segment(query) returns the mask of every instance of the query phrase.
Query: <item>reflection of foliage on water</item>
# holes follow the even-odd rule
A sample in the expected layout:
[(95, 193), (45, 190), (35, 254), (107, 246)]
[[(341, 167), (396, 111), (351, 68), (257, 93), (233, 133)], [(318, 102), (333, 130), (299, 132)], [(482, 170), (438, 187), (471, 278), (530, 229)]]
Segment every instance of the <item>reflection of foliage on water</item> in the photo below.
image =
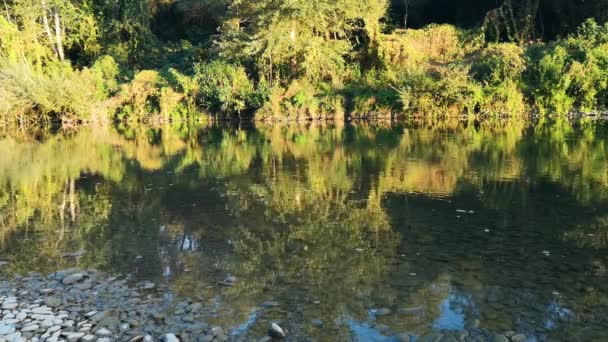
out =
[[(240, 311), (230, 315), (233, 322), (242, 321), (259, 297), (276, 297), (295, 302), (320, 300), (314, 311), (301, 313), (330, 321), (346, 312), (364, 320), (367, 310), (375, 305), (398, 306), (423, 306), (427, 309), (420, 320), (388, 321), (391, 326), (422, 331), (439, 309), (439, 304), (450, 292), (450, 281), (463, 282), (477, 300), (485, 296), (483, 284), (492, 281), (502, 288), (513, 285), (532, 288), (531, 282), (555, 265), (546, 258), (531, 258), (512, 243), (535, 237), (520, 228), (528, 215), (550, 212), (552, 206), (567, 206), (582, 214), (563, 219), (559, 232), (549, 225), (539, 230), (544, 236), (538, 245), (563, 238), (573, 247), (601, 249), (606, 246), (605, 220), (591, 209), (604, 208), (608, 193), (608, 150), (605, 127), (598, 124), (542, 123), (534, 128), (508, 122), (500, 125), (477, 124), (431, 127), (350, 125), (346, 126), (300, 125), (231, 129), (212, 127), (202, 130), (191, 127), (130, 127), (87, 129), (35, 139), (4, 137), (0, 144), (0, 226), (3, 255), (11, 257), (10, 271), (51, 270), (71, 263), (60, 255), (84, 249), (88, 252), (77, 261), (81, 266), (115, 270), (153, 277), (164, 275), (185, 291), (197, 288), (208, 297), (215, 295), (206, 287), (231, 272), (239, 279), (235, 287), (222, 291)], [(436, 207), (447, 200), (476, 205), (475, 210), (496, 219), (474, 223), (493, 230), (486, 241), (483, 231), (468, 240), (461, 239), (465, 232), (451, 221), (455, 209)], [(408, 254), (404, 259), (398, 254), (416, 249), (464, 268), (474, 269), (455, 279), (451, 270)], [(522, 269), (502, 279), (491, 270), (497, 258), (510, 257), (511, 263), (542, 271), (535, 275)], [(447, 254), (458, 249), (445, 245), (445, 235), (464, 246), (486, 252), (490, 259), (473, 258), (467, 253)], [(571, 259), (558, 266), (560, 272), (579, 271), (593, 261), (587, 257), (576, 266)], [(428, 276), (392, 287), (395, 278), (407, 279), (412, 272)], [(602, 289), (594, 289), (587, 298), (606, 298)], [(399, 224), (397, 212), (408, 213), (408, 225)], [(505, 322), (508, 308), (490, 322)], [(464, 201), (460, 196), (474, 192), (476, 201)], [(411, 293), (395, 293), (398, 286), (407, 286)], [(535, 301), (550, 302), (550, 298), (532, 295)], [(498, 311), (479, 303), (481, 312)], [(547, 194), (562, 196), (544, 203)], [(566, 279), (563, 286), (576, 286), (576, 282)], [(427, 226), (430, 221), (443, 230)], [(542, 320), (541, 314), (530, 319)]]

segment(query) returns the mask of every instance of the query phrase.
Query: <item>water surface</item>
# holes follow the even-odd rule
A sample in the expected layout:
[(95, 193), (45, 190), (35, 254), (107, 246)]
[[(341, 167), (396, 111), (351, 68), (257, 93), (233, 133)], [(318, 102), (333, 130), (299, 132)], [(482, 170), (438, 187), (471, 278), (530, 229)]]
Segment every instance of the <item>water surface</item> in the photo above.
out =
[[(280, 320), (293, 340), (390, 340), (394, 333), (409, 332), (416, 335), (475, 327), (502, 332), (510, 330), (524, 333), (532, 340), (608, 340), (608, 126), (600, 123), (510, 124), (493, 125), (462, 124), (440, 127), (348, 125), (344, 126), (226, 127), (99, 128), (85, 127), (75, 131), (33, 135), (19, 132), (0, 136), (0, 259), (10, 262), (1, 268), (4, 276), (32, 271), (49, 272), (76, 265), (166, 284), (171, 294), (201, 299), (216, 309), (210, 319), (249, 339), (263, 336), (270, 320)], [(238, 279), (232, 288), (217, 284), (229, 275)], [(259, 311), (262, 302), (276, 301), (278, 306)], [(392, 311), (387, 315), (376, 315), (383, 307)], [(322, 328), (311, 322), (320, 319)]]

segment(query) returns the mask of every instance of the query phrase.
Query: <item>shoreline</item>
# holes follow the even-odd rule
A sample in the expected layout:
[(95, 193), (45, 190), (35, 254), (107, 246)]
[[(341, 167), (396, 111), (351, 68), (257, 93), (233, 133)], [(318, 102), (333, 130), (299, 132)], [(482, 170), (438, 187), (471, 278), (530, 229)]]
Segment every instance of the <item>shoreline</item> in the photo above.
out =
[[(130, 287), (127, 281), (92, 270), (81, 270), (76, 267), (46, 275), (31, 273), (26, 277), (17, 276), (14, 280), (3, 280), (0, 284), (0, 304), (3, 316), (0, 322), (0, 341), (84, 341), (88, 342), (129, 341), (226, 341), (227, 337), (223, 328), (207, 324), (199, 320), (205, 309), (202, 303), (188, 299), (178, 300), (155, 295), (156, 284), (148, 282), (142, 282)], [(178, 314), (167, 314), (172, 310)]]
[[(283, 331), (279, 324), (289, 324), (285, 322), (269, 321), (268, 335), (260, 337), (232, 334), (226, 329), (203, 322), (202, 318), (208, 308), (201, 302), (187, 298), (183, 299), (158, 294), (163, 288), (145, 280), (129, 287), (128, 281), (93, 270), (82, 270), (78, 268), (71, 268), (46, 275), (31, 272), (27, 277), (17, 276), (13, 279), (0, 281), (0, 305), (2, 312), (0, 323), (0, 341), (68, 342), (155, 341), (175, 342), (182, 341), (206, 342), (217, 341), (251, 341), (264, 342), (282, 340), (298, 340), (298, 336), (291, 338), (288, 330)], [(477, 320), (472, 326), (462, 330), (436, 331), (422, 336), (407, 332), (393, 332), (387, 325), (372, 323), (362, 325), (388, 341), (397, 342), (426, 341), (456, 341), (523, 342), (530, 339), (525, 335), (514, 331), (496, 332), (480, 328)], [(376, 316), (392, 315), (391, 309), (382, 308), (374, 311)], [(308, 323), (323, 332), (325, 323), (315, 319)], [(399, 314), (412, 314), (414, 309), (399, 309)], [(348, 324), (345, 320), (337, 319), (336, 325)], [(272, 302), (272, 306), (279, 306), (279, 303)]]

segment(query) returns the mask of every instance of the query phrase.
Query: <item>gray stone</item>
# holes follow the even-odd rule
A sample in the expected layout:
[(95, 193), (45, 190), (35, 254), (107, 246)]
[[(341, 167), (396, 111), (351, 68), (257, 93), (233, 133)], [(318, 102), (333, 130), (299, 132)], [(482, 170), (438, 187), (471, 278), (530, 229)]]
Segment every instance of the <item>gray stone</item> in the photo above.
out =
[(322, 326), (323, 324), (322, 320), (318, 319), (312, 319), (311, 322), (312, 325), (318, 327)]
[(107, 337), (112, 335), (112, 332), (105, 328), (101, 328), (95, 332), (96, 335), (102, 337)]
[(6, 335), (15, 331), (15, 325), (13, 324), (7, 324), (3, 322), (0, 322), (0, 335)]
[(186, 308), (186, 311), (192, 312), (196, 312), (200, 311), (203, 307), (203, 305), (202, 304), (197, 302), (190, 305)]
[(387, 308), (380, 308), (376, 310), (375, 311), (375, 315), (378, 316), (383, 316), (391, 314), (391, 310)]
[(7, 310), (12, 310), (16, 308), (17, 308), (18, 304), (17, 303), (7, 302), (5, 301), (2, 305), (2, 309)]
[(395, 336), (395, 339), (399, 342), (409, 342), (412, 340), (412, 336), (408, 333), (400, 333)]
[(272, 323), (269, 330), (269, 335), (274, 338), (284, 338), (286, 335), (284, 331), (278, 324), (274, 323)]
[(179, 342), (179, 340), (174, 334), (170, 333), (166, 334), (165, 333), (164, 340), (166, 342)]
[(66, 337), (67, 341), (70, 342), (75, 342), (77, 341), (84, 336), (85, 336), (85, 333), (79, 332), (75, 332), (73, 333), (69, 333)]
[(501, 334), (496, 334), (498, 335), (494, 335), (492, 339), (492, 342), (510, 342), (509, 338)]
[(275, 301), (267, 301), (263, 303), (259, 306), (266, 307), (274, 307), (279, 306), (279, 303)]
[(83, 336), (81, 339), (81, 341), (86, 342), (92, 342), (96, 340), (97, 338), (96, 336), (90, 334)]
[(33, 324), (31, 325), (25, 326), (21, 328), (21, 332), (28, 332), (35, 331), (39, 329), (39, 325), (37, 324)]
[(524, 334), (518, 333), (520, 334), (516, 334), (511, 337), (511, 341), (514, 342), (522, 342), (526, 340), (527, 338)]
[(44, 302), (48, 307), (53, 308), (59, 307), (62, 303), (60, 298), (56, 296), (50, 296), (45, 298)]
[(80, 273), (76, 273), (68, 275), (64, 279), (63, 277), (62, 283), (65, 285), (69, 285), (77, 282), (84, 278), (84, 274)]

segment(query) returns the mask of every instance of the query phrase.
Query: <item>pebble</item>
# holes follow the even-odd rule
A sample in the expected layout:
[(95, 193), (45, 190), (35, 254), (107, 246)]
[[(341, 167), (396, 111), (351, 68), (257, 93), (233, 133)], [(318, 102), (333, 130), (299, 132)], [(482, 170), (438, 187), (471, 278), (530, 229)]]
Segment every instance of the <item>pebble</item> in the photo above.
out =
[(277, 324), (276, 323), (272, 323), (269, 330), (269, 335), (274, 338), (283, 338), (287, 335), (286, 334), (282, 328)]
[[(0, 342), (9, 341), (57, 342), (62, 341), (74, 342), (136, 341), (152, 342), (157, 340), (178, 341), (182, 338), (187, 341), (215, 340), (222, 341), (228, 340), (224, 330), (218, 326), (211, 328), (205, 323), (198, 320), (198, 313), (205, 309), (203, 303), (187, 300), (179, 301), (173, 297), (165, 297), (151, 292), (143, 296), (129, 286), (127, 281), (112, 277), (108, 277), (95, 270), (82, 271), (74, 268), (54, 273), (47, 277), (40, 274), (30, 274), (26, 277), (20, 277), (0, 282)], [(152, 282), (142, 282), (135, 287), (147, 289), (158, 288)], [(180, 316), (174, 316), (172, 312), (177, 312)], [(180, 335), (171, 333), (180, 331)]]
[(179, 342), (179, 340), (174, 334), (170, 333), (169, 333), (164, 336), (164, 341), (167, 342)]
[(63, 278), (62, 283), (65, 285), (69, 285), (77, 282), (81, 280), (84, 276), (82, 273), (73, 273)]
[(98, 330), (94, 333), (98, 336), (104, 337), (111, 336), (112, 334), (112, 332), (105, 328), (102, 328)]
[(376, 316), (385, 316), (391, 314), (391, 310), (387, 308), (380, 308), (376, 310), (374, 312)]

